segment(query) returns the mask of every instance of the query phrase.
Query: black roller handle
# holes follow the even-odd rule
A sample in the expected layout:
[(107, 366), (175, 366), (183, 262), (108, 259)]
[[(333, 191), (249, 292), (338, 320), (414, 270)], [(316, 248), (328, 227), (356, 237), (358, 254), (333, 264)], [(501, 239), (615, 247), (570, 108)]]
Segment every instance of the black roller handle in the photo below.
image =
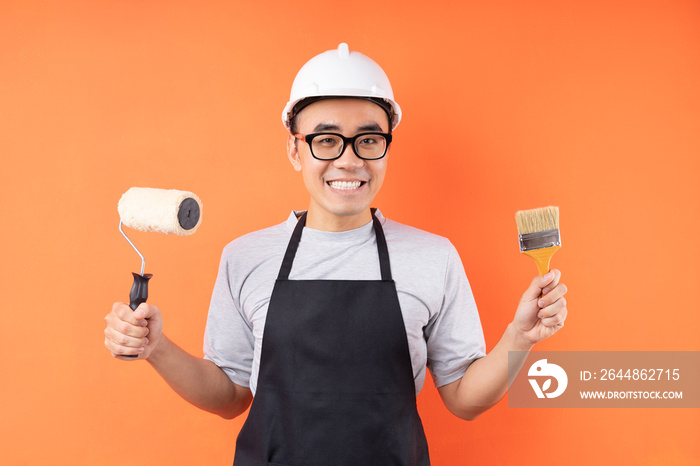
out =
[[(148, 295), (148, 281), (152, 278), (153, 274), (147, 274), (141, 275), (132, 271), (134, 281), (129, 295), (130, 301), (129, 305), (132, 311), (135, 311), (140, 304), (147, 301)], [(138, 355), (121, 355), (120, 357), (132, 359), (138, 358)]]

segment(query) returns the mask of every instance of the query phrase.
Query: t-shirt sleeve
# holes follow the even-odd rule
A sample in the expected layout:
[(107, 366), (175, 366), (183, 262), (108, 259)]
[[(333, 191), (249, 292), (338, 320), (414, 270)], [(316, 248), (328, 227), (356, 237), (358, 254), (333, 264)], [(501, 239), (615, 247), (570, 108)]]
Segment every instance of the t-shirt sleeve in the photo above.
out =
[(463, 265), (455, 248), (450, 243), (450, 249), (447, 260), (445, 273), (443, 301), (440, 310), (426, 328), (428, 367), (437, 388), (460, 379), (471, 363), (485, 355), (485, 344), (482, 327), (474, 298)]
[(233, 283), (236, 279), (232, 276), (230, 264), (231, 259), (230, 246), (225, 248), (220, 263), (219, 269), (212, 296), (205, 331), (203, 348), (204, 358), (213, 362), (225, 372), (231, 381), (241, 386), (249, 387), (254, 350), (254, 339), (252, 329), (241, 310), (238, 290), (241, 284)]

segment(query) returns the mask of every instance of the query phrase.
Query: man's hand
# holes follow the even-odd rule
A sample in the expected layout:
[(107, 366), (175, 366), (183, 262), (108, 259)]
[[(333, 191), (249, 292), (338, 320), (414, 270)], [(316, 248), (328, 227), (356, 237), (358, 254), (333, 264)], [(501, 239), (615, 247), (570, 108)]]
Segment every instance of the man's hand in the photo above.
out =
[(561, 271), (554, 269), (545, 275), (536, 277), (523, 295), (517, 308), (513, 322), (509, 324), (501, 339), (488, 355), (473, 362), (461, 379), (438, 388), (439, 393), (447, 408), (454, 414), (463, 419), (472, 420), (498, 402), (505, 394), (509, 385), (508, 375), (513, 369), (516, 374), (524, 362), (526, 353), (522, 353), (517, 367), (509, 367), (509, 352), (514, 351), (527, 352), (538, 342), (550, 336), (563, 326), (567, 313), (565, 295), (567, 291), (566, 285), (560, 283)]
[(123, 355), (138, 355), (138, 359), (147, 359), (156, 347), (162, 334), (163, 325), (160, 310), (155, 306), (144, 302), (133, 312), (127, 304), (121, 303), (115, 303), (111, 311), (105, 318), (107, 325), (105, 332), (105, 345), (112, 355), (121, 359), (132, 360), (137, 358), (124, 358)]
[(245, 412), (252, 400), (250, 388), (237, 385), (231, 381), (224, 371), (209, 360), (193, 356), (184, 351), (162, 333), (163, 324), (160, 310), (155, 306), (143, 302), (133, 313), (129, 306), (123, 303), (115, 303), (110, 313), (106, 316), (105, 347), (118, 359), (134, 360), (138, 358), (124, 358), (125, 355), (137, 355), (139, 359), (148, 359), (150, 364), (177, 393), (194, 406), (216, 414), (227, 419), (231, 419)]
[(555, 268), (546, 274), (533, 279), (530, 286), (522, 296), (514, 317), (513, 324), (518, 333), (518, 339), (525, 345), (531, 346), (547, 338), (563, 327), (567, 315), (566, 300), (564, 296), (567, 291), (567, 286), (560, 282), (561, 272)]

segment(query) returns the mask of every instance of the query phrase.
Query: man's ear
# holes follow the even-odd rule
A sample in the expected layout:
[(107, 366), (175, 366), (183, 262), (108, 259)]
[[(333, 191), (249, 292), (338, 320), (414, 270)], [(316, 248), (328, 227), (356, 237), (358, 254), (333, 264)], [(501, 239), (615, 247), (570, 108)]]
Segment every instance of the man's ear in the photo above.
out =
[(288, 137), (287, 146), (287, 154), (290, 161), (296, 171), (301, 171), (301, 162), (299, 153), (297, 140), (291, 133)]

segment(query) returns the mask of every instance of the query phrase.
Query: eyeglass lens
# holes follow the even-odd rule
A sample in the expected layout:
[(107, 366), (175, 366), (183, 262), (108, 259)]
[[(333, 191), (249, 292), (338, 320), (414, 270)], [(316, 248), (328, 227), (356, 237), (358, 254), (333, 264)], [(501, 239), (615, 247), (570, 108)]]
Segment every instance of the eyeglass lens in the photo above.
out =
[[(380, 158), (385, 154), (386, 148), (386, 140), (383, 135), (375, 134), (364, 134), (356, 138), (354, 142), (355, 153), (360, 157), (366, 159), (376, 159)], [(338, 157), (344, 149), (344, 142), (338, 135), (332, 134), (321, 134), (314, 137), (311, 148), (315, 157), (322, 159), (333, 159)]]

